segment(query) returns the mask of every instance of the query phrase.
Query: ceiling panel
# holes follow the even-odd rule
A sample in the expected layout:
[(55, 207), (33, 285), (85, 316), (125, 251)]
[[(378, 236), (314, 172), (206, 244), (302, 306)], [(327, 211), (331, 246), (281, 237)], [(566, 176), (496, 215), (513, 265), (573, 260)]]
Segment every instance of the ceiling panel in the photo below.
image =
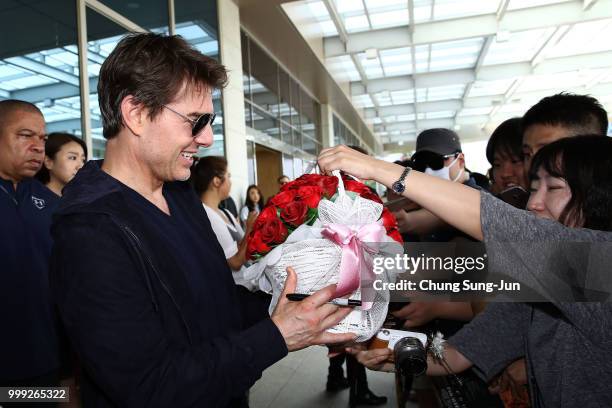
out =
[[(582, 0), (510, 0), (502, 13), (498, 13), (503, 2), (499, 0), (356, 0), (333, 0), (348, 36), (348, 43), (334, 43), (336, 48), (324, 48), (337, 57), (325, 59), (326, 64), (338, 82), (351, 81), (352, 99), (358, 108), (367, 108), (367, 122), (381, 138), (397, 141), (428, 124), (457, 125), (456, 118), (460, 118), (459, 124), (476, 122), (478, 129), (490, 128), (505, 118), (523, 114), (527, 108), (545, 96), (564, 91), (591, 93), (612, 104), (612, 68), (605, 68), (607, 58), (612, 59), (612, 0), (595, 0), (585, 12)], [(319, 9), (319, 20), (331, 21), (325, 10)], [(317, 0), (301, 0), (296, 3), (321, 3)], [(490, 32), (482, 29), (488, 25), (496, 26)], [(416, 24), (412, 27), (407, 26), (412, 18)], [(412, 42), (409, 35), (412, 29), (414, 37)], [(364, 79), (359, 76), (359, 69), (364, 73)], [(360, 63), (356, 68), (352, 58)]]

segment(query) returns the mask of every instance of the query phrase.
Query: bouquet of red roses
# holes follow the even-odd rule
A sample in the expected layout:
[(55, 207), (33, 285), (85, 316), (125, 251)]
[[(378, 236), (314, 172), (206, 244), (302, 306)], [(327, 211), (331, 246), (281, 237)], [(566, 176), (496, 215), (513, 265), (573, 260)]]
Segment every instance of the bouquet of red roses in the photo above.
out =
[[(338, 187), (338, 177), (313, 174), (305, 174), (295, 180), (284, 185), (278, 194), (271, 198), (266, 206), (260, 213), (248, 238), (247, 257), (252, 260), (256, 260), (264, 256), (277, 246), (285, 242), (286, 238), (298, 227), (302, 225), (312, 225), (317, 220), (319, 202), (324, 198), (330, 200), (336, 195)], [(344, 176), (343, 181), (345, 190), (356, 194), (366, 199), (382, 204), (381, 198), (368, 187), (362, 183)], [(395, 218), (388, 209), (383, 208), (381, 219), (388, 236), (402, 244), (402, 240)]]
[(255, 261), (246, 271), (252, 282), (262, 290), (273, 294), (270, 312), (274, 309), (284, 285), (287, 266), (293, 267), (298, 276), (296, 293), (310, 294), (330, 284), (336, 284), (335, 297), (348, 297), (362, 301), (362, 306), (354, 310), (330, 332), (352, 332), (357, 334), (357, 341), (365, 341), (377, 332), (384, 321), (388, 307), (389, 293), (385, 290), (375, 291), (368, 297), (362, 289), (373, 285), (363, 285), (378, 279), (391, 282), (399, 271), (390, 270), (374, 275), (373, 260), (379, 256), (395, 256), (403, 252), (400, 236), (395, 218), (383, 205), (379, 197), (367, 185), (339, 174), (332, 176), (307, 174), (283, 186), (280, 192), (272, 198), (260, 214), (248, 238), (247, 249), (248, 257)]

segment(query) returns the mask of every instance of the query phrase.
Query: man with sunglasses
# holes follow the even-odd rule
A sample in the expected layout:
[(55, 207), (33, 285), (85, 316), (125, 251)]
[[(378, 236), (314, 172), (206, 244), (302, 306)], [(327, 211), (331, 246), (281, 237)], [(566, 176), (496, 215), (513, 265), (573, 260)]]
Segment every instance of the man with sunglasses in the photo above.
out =
[[(213, 91), (226, 85), (226, 68), (192, 48), (182, 37), (148, 33), (130, 35), (122, 39), (101, 67), (98, 86), (99, 101), (107, 147), (104, 162), (89, 162), (65, 189), (53, 226), (54, 245), (50, 279), (63, 323), (83, 366), (83, 406), (108, 407), (128, 407), (247, 406), (246, 392), (266, 368), (283, 358), (288, 352), (316, 344), (350, 341), (354, 335), (332, 335), (325, 331), (351, 312), (325, 303), (333, 297), (334, 286), (326, 287), (302, 302), (288, 302), (284, 295), (271, 317), (246, 328), (243, 323), (231, 271), (199, 199), (187, 183), (195, 153), (213, 143)], [(297, 276), (289, 269), (285, 291), (294, 292)]]
[(59, 382), (59, 356), (55, 317), (50, 298), (48, 276), (48, 264), (52, 243), (50, 232), (51, 215), (57, 205), (58, 197), (33, 177), (41, 168), (45, 155), (45, 122), (41, 112), (33, 103), (17, 100), (2, 100), (0, 104), (0, 257), (2, 264), (0, 271), (0, 321), (3, 327), (0, 337), (0, 387), (15, 386), (56, 386)]
[[(452, 130), (440, 128), (426, 129), (417, 136), (416, 150), (412, 157), (413, 168), (426, 173), (455, 182), (463, 183), (472, 187), (478, 188), (474, 180), (465, 168), (465, 160), (458, 135)], [(408, 212), (402, 211), (395, 213), (401, 232), (413, 234), (418, 236), (425, 241), (445, 242), (452, 238), (456, 231), (450, 228), (443, 222), (428, 211), (420, 209)]]
[[(458, 135), (452, 130), (441, 128), (435, 128), (422, 131), (417, 138), (416, 150), (411, 159), (413, 168), (419, 171), (451, 181), (464, 184), (474, 188), (480, 189), (465, 167), (465, 160)], [(447, 338), (461, 328), (464, 323), (470, 320), (474, 316), (469, 302), (438, 301), (440, 302), (412, 302), (392, 313), (395, 317), (405, 320), (404, 327), (408, 329), (419, 327), (423, 330), (441, 331)], [(401, 232), (417, 235), (422, 242), (454, 242), (471, 240), (468, 236), (448, 225), (430, 212), (424, 209), (394, 211)], [(428, 401), (434, 398), (432, 385), (426, 377), (418, 377), (413, 385), (418, 401)], [(479, 386), (484, 395), (488, 395), (485, 382), (480, 382)], [(492, 402), (490, 406), (496, 406), (496, 402)]]

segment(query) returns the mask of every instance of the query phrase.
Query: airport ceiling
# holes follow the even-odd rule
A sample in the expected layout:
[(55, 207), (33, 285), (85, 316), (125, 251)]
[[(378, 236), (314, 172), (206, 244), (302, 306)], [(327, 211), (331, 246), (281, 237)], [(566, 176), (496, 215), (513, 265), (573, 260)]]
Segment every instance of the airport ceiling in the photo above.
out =
[[(47, 132), (66, 131), (81, 134), (81, 117), (77, 39), (76, 4), (74, 0), (49, 1), (45, 0), (1, 0), (0, 5), (0, 40), (18, 38), (19, 41), (0, 41), (0, 99), (22, 99), (36, 104), (44, 114)], [(103, 144), (101, 116), (98, 104), (97, 85), (99, 71), (103, 62), (119, 41), (129, 31), (88, 8), (86, 15), (88, 47), (88, 65), (92, 135), (94, 141)], [(181, 6), (176, 15), (176, 31), (198, 50), (214, 57), (219, 56), (216, 29), (212, 24), (216, 24), (216, 9), (206, 4), (201, 5), (196, 2), (181, 2)], [(146, 28), (154, 32), (167, 33), (167, 0), (135, 0), (126, 3), (122, 0), (104, 0), (105, 5), (109, 6)]]
[(433, 127), (453, 128), (461, 134), (478, 132), (487, 136), (502, 120), (523, 114), (531, 105), (544, 96), (563, 91), (591, 94), (599, 99), (608, 111), (612, 109), (612, 0), (301, 0), (282, 2), (281, 8), (314, 51), (388, 150), (407, 143), (412, 145), (419, 131)]

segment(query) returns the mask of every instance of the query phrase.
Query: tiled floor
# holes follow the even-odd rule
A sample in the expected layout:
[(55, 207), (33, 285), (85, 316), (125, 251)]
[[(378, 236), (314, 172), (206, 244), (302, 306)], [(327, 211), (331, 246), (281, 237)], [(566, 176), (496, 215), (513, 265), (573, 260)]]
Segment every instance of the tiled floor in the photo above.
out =
[[(325, 385), (328, 365), (327, 348), (323, 347), (312, 347), (296, 352), (290, 353), (287, 357), (265, 371), (261, 379), (255, 384), (250, 393), (250, 408), (313, 408), (348, 407), (348, 389), (337, 393), (330, 394), (325, 392)], [(382, 407), (397, 407), (394, 390), (394, 378), (392, 374), (375, 372), (367, 370), (369, 387), (375, 394), (388, 396), (388, 403)], [(410, 404), (405, 408), (411, 408), (415, 406)]]

